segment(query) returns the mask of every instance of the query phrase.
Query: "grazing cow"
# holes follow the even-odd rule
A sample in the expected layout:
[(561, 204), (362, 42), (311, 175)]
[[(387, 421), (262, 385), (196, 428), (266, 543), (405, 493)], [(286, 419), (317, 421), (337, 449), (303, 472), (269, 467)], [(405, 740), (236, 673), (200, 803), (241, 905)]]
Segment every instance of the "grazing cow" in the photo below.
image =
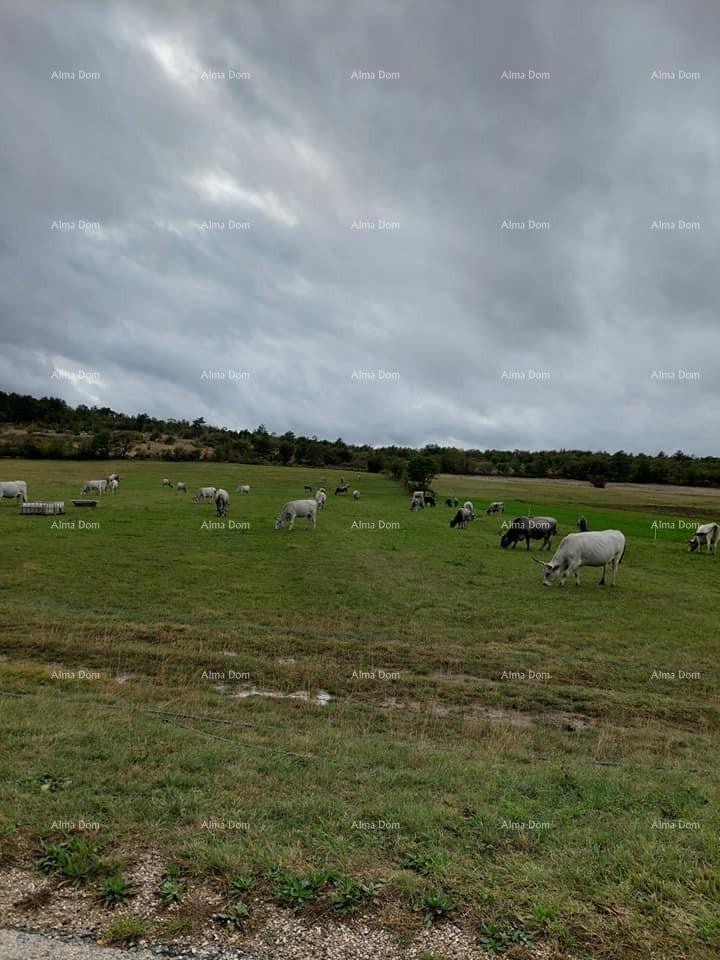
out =
[(27, 486), (25, 481), (2, 481), (0, 484), (0, 500), (5, 499), (18, 499), (23, 502), (27, 502)]
[(296, 500), (286, 503), (281, 510), (279, 515), (276, 519), (275, 526), (276, 530), (287, 524), (289, 529), (292, 530), (296, 518), (301, 518), (306, 517), (311, 525), (315, 528), (318, 505), (315, 499), (311, 500)]
[(162, 486), (165, 487), (173, 488), (173, 484), (171, 482), (168, 478), (163, 478), (162, 482)]
[(436, 505), (436, 499), (435, 494), (431, 492), (425, 491), (424, 498), (426, 506), (435, 507)]
[(505, 507), (504, 502), (499, 502), (491, 502), (486, 510), (486, 514), (500, 513), (504, 513)]
[(453, 507), (457, 508), (459, 504), (459, 501), (457, 497), (453, 497)]
[(188, 491), (187, 484), (183, 482), (178, 482), (176, 487), (176, 491), (178, 492), (182, 492), (187, 493)]
[(421, 490), (415, 490), (412, 495), (412, 499), (416, 500), (415, 499), (424, 504), (425, 498), (425, 492)]
[(706, 545), (706, 553), (715, 555), (718, 542), (720, 539), (720, 524), (712, 522), (698, 526), (693, 537), (689, 542), (689, 552), (693, 552), (698, 549), (702, 552), (702, 544)]
[(217, 490), (215, 497), (215, 502), (217, 514), (219, 517), (223, 517), (227, 514), (229, 507), (230, 498), (228, 493), (225, 489), (221, 488)]
[(447, 497), (445, 500), (446, 506), (450, 508), (453, 506), (453, 502), (452, 498)]
[(313, 486), (309, 484), (305, 484), (303, 489), (307, 492), (311, 493), (315, 492)]
[(469, 522), (472, 518), (471, 512), (464, 507), (458, 509), (454, 517), (450, 522), (450, 527), (454, 528), (459, 526), (460, 529), (466, 529)]
[(112, 493), (116, 493), (119, 487), (119, 483), (117, 479), (113, 479), (109, 481), (109, 488)]
[(475, 518), (474, 506), (472, 502), (468, 500), (463, 505), (463, 509), (468, 510), (470, 514), (470, 519), (474, 520)]
[(90, 492), (95, 492), (101, 495), (106, 492), (107, 485), (107, 481), (103, 479), (104, 480), (92, 480), (86, 481), (81, 490), (81, 495)]
[(544, 567), (543, 585), (550, 586), (560, 577), (561, 587), (569, 575), (574, 572), (576, 585), (580, 585), (579, 569), (583, 566), (603, 567), (603, 573), (598, 585), (605, 585), (605, 576), (607, 565), (612, 564), (613, 575), (612, 586), (616, 584), (617, 569), (624, 556), (626, 543), (623, 533), (617, 530), (604, 530), (604, 531), (572, 533), (564, 537), (550, 562), (544, 563), (533, 557), (534, 562), (541, 563)]
[(113, 473), (113, 474), (108, 475), (106, 479), (109, 486), (111, 484), (113, 480), (118, 481), (120, 479), (119, 475)]
[(236, 491), (239, 494), (250, 494), (250, 486), (246, 484), (242, 484), (237, 486)]
[(588, 532), (588, 527), (586, 519), (583, 515), (580, 515), (577, 520), (577, 527), (579, 531), (584, 532)]
[(557, 521), (551, 517), (529, 517), (525, 516), (514, 519), (510, 526), (501, 537), (501, 547), (506, 548), (511, 545), (515, 549), (517, 542), (524, 540), (529, 551), (531, 538), (544, 540), (539, 549), (545, 548), (550, 549), (552, 537), (557, 533)]
[(360, 492), (357, 490), (353, 490), (352, 494), (352, 498), (355, 500), (359, 500), (360, 498)]
[(327, 496), (325, 490), (318, 490), (315, 495), (315, 499), (318, 505), (318, 510), (322, 510), (325, 509), (326, 501)]
[(336, 487), (335, 491), (335, 495), (348, 493), (350, 485), (348, 484), (344, 484)]
[(210, 500), (214, 499), (216, 491), (216, 487), (209, 486), (199, 488), (193, 499), (193, 502), (201, 502), (205, 500)]

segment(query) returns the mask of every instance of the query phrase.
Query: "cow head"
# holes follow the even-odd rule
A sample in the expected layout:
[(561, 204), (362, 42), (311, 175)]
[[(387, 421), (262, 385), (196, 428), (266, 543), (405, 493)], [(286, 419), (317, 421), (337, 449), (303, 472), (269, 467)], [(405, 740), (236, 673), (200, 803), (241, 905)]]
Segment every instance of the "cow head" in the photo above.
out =
[(551, 586), (556, 580), (561, 570), (561, 564), (551, 562), (543, 562), (533, 556), (534, 561), (544, 567), (543, 586)]
[(514, 542), (516, 538), (515, 534), (512, 530), (508, 530), (501, 536), (501, 548), (507, 548)]
[(688, 542), (689, 546), (688, 548), (688, 552), (693, 552), (698, 549), (699, 545), (699, 540), (697, 536), (693, 536), (693, 538)]
[(278, 530), (282, 528), (284, 522), (284, 518), (282, 514), (276, 518), (275, 525), (275, 529)]

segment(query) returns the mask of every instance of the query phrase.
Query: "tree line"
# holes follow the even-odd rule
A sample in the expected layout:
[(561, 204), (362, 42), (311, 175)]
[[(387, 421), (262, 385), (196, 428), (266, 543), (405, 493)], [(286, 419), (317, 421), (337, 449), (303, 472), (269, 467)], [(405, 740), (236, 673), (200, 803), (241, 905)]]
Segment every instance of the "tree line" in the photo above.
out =
[(144, 412), (129, 416), (106, 407), (71, 406), (60, 398), (31, 396), (0, 391), (0, 457), (79, 459), (135, 458), (183, 461), (204, 459), (243, 463), (294, 465), (387, 473), (397, 479), (426, 486), (437, 473), (572, 479), (603, 485), (608, 482), (679, 484), (693, 486), (720, 486), (720, 457), (693, 457), (679, 450), (671, 454), (661, 451), (656, 454), (570, 450), (528, 451), (520, 450), (470, 449), (429, 445), (420, 450), (407, 446), (377, 447), (296, 435), (290, 431), (278, 435), (261, 424), (254, 429), (234, 430), (212, 426), (203, 419), (158, 419)]

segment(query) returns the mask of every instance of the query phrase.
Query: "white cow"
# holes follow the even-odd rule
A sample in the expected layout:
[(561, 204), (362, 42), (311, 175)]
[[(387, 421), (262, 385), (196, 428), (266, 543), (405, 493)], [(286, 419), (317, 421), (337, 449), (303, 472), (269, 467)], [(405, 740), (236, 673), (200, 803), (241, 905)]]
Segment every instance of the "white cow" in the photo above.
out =
[(292, 530), (295, 519), (306, 517), (313, 527), (315, 528), (318, 505), (316, 499), (310, 500), (296, 500), (286, 503), (281, 510), (279, 515), (276, 520), (275, 525), (276, 530), (287, 524), (289, 529)]
[(109, 475), (106, 479), (109, 485), (113, 480), (119, 481), (120, 477), (116, 474), (114, 473)]
[(168, 478), (163, 478), (162, 482), (162, 486), (165, 487), (173, 488), (173, 484), (171, 482)]
[(360, 492), (357, 490), (353, 490), (352, 495), (353, 499), (355, 500), (359, 500), (360, 498)]
[(605, 576), (607, 565), (612, 564), (613, 574), (612, 585), (615, 586), (618, 566), (623, 559), (626, 542), (623, 533), (617, 530), (606, 530), (602, 531), (571, 533), (563, 538), (551, 561), (543, 563), (535, 558), (535, 562), (543, 564), (544, 570), (543, 584), (550, 587), (559, 576), (561, 587), (570, 574), (574, 572), (576, 585), (581, 584), (578, 571), (582, 566), (603, 567), (603, 573), (598, 585), (605, 585)]
[(469, 511), (471, 520), (474, 520), (475, 518), (474, 506), (472, 502), (468, 500), (463, 505), (463, 509)]
[(720, 539), (720, 524), (712, 522), (698, 526), (693, 537), (689, 542), (689, 553), (699, 549), (702, 553), (702, 545), (706, 545), (706, 553), (715, 555), (718, 542)]
[(206, 500), (210, 500), (214, 499), (216, 492), (216, 488), (211, 486), (199, 488), (193, 500), (195, 502), (200, 502)]
[(246, 484), (242, 484), (237, 486), (236, 491), (239, 494), (250, 494), (250, 486)]
[(0, 499), (20, 499), (25, 503), (27, 500), (27, 484), (23, 481), (0, 481)]
[(112, 493), (116, 493), (119, 487), (119, 483), (117, 479), (114, 478), (109, 481), (109, 488)]
[(318, 505), (318, 509), (321, 510), (325, 509), (326, 504), (327, 496), (326, 492), (322, 490), (318, 490), (315, 495), (315, 499)]
[(178, 492), (182, 492), (187, 493), (188, 491), (187, 484), (184, 482), (178, 482), (176, 487), (176, 491)]
[(230, 499), (228, 493), (225, 489), (221, 488), (217, 490), (215, 497), (215, 503), (218, 516), (223, 517), (228, 513)]
[(81, 495), (90, 492), (95, 492), (101, 495), (106, 492), (107, 486), (107, 481), (104, 479), (100, 480), (87, 480), (81, 490)]

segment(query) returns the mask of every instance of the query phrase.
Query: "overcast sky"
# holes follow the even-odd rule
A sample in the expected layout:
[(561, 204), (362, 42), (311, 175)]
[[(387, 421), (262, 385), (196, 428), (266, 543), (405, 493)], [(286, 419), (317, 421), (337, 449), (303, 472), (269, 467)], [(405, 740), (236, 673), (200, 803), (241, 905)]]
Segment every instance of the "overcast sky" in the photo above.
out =
[(317, 0), (198, 2), (25, 2), (0, 6), (0, 387), (163, 417), (204, 417), (212, 423), (365, 442), (541, 449), (570, 447), (718, 454), (720, 366), (718, 200), (720, 189), (720, 19), (715, 3), (551, 0), (366, 0), (355, 4)]

